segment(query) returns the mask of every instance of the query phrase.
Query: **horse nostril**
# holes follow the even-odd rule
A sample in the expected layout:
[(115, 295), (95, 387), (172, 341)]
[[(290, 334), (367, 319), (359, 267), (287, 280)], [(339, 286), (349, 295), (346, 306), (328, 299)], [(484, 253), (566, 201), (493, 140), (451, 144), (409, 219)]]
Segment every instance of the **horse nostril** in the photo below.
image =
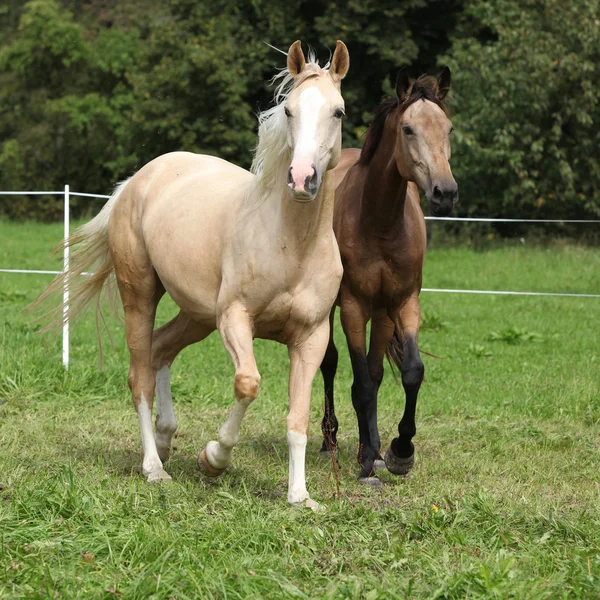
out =
[(287, 182), (288, 186), (292, 186), (292, 190), (295, 186), (292, 175), (292, 167), (290, 167), (288, 171), (287, 178)]
[(442, 199), (443, 195), (443, 193), (440, 187), (436, 185), (437, 186), (434, 186), (433, 194), (433, 198), (436, 200), (440, 201)]
[(317, 173), (315, 168), (313, 164), (312, 169), (313, 171), (311, 176), (307, 176), (305, 182), (305, 190), (311, 193), (315, 193), (317, 187), (318, 181)]

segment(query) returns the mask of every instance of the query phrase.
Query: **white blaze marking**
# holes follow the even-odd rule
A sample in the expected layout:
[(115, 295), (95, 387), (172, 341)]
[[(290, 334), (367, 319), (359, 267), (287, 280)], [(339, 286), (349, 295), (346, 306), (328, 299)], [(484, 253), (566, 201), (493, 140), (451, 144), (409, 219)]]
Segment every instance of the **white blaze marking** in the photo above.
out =
[(299, 132), (292, 162), (292, 174), (296, 187), (303, 189), (306, 178), (312, 176), (313, 163), (316, 161), (317, 145), (316, 137), (319, 113), (326, 100), (317, 87), (313, 86), (305, 90), (300, 94), (299, 101), (300, 110), (299, 121)]
[(316, 140), (316, 134), (319, 114), (320, 110), (325, 103), (325, 99), (317, 87), (313, 86), (303, 91), (299, 97), (300, 111), (300, 130), (297, 145), (296, 143), (295, 155), (300, 154), (304, 151), (314, 153), (317, 147)]
[(302, 502), (310, 497), (306, 489), (305, 472), (305, 457), (307, 441), (307, 436), (291, 430), (287, 432), (287, 437), (289, 452), (289, 471), (288, 494), (288, 502), (293, 504)]

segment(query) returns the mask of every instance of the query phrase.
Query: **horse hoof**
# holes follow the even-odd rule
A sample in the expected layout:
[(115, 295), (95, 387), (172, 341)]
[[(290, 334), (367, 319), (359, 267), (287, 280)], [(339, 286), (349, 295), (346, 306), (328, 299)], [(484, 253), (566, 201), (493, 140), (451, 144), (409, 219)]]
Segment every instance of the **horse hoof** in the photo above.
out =
[(379, 470), (383, 470), (387, 469), (386, 463), (383, 458), (379, 457), (374, 461), (374, 468), (376, 471)]
[(366, 485), (373, 488), (377, 488), (382, 486), (382, 483), (380, 479), (376, 476), (370, 476), (366, 477), (360, 477), (358, 478), (358, 482), (363, 485)]
[(321, 449), (319, 453), (321, 457), (330, 458), (332, 453), (337, 459), (337, 448), (336, 448), (331, 451), (327, 449)]
[(325, 512), (326, 509), (325, 506), (320, 504), (313, 500), (309, 497), (302, 501), (298, 502), (291, 503), (291, 506), (298, 509), (309, 508), (314, 512)]
[(158, 457), (159, 455), (160, 460), (164, 463), (169, 460), (170, 456), (170, 448), (165, 448), (157, 447)]
[(162, 469), (158, 469), (151, 472), (147, 477), (147, 483), (159, 483), (163, 482), (166, 483), (172, 481), (172, 477), (168, 473)]
[(398, 457), (395, 455), (390, 447), (386, 452), (385, 457), (385, 464), (389, 472), (399, 476), (408, 474), (414, 465), (414, 452), (411, 456), (404, 458)]
[(222, 474), (225, 469), (219, 469), (212, 466), (209, 462), (207, 458), (206, 451), (206, 447), (201, 452), (198, 459), (198, 463), (199, 467), (203, 472), (207, 476), (213, 478), (217, 477)]

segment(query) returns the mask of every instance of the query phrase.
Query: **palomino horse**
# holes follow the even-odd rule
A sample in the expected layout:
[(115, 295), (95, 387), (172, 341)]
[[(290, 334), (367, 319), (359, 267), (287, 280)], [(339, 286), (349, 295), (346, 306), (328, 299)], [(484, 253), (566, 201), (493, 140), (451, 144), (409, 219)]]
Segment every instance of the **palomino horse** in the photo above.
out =
[[(80, 244), (68, 275), (78, 287), (69, 309), (73, 318), (100, 292), (109, 275), (115, 275), (123, 305), (130, 364), (128, 382), (139, 419), (143, 448), (142, 470), (148, 482), (171, 479), (162, 466), (170, 454), (171, 440), (176, 428), (170, 385), (170, 365), (181, 350), (218, 329), (235, 366), (235, 403), (216, 440), (207, 443), (198, 460), (208, 475), (217, 476), (229, 465), (245, 412), (259, 392), (260, 377), (253, 352), (253, 338), (258, 337), (287, 344), (290, 361), (287, 437), (289, 449), (289, 503), (316, 508), (305, 487), (305, 457), (312, 381), (324, 355), (329, 337), (329, 313), (338, 291), (343, 270), (332, 227), (334, 192), (334, 169), (341, 152), (341, 119), (345, 109), (339, 86), (349, 67), (348, 48), (338, 40), (329, 68), (320, 68), (311, 55), (307, 63), (298, 40), (289, 49), (286, 68), (275, 96), (276, 105), (260, 115), (259, 139), (253, 165), (253, 174), (216, 157), (177, 152), (158, 157), (118, 187), (99, 215), (73, 235), (68, 244)], [(157, 304), (166, 291), (180, 307), (180, 313), (166, 325), (153, 332)], [(155, 391), (157, 402), (156, 437), (152, 425), (152, 408)], [(91, 278), (78, 278), (86, 270), (95, 270)], [(52, 284), (59, 292), (64, 279)]]
[[(414, 460), (415, 413), (418, 393), (425, 372), (417, 342), (420, 320), (419, 296), (426, 245), (426, 229), (419, 199), (419, 189), (425, 192), (433, 215), (441, 216), (449, 214), (458, 198), (458, 189), (449, 165), (451, 123), (447, 117), (443, 101), (450, 87), (450, 72), (446, 67), (437, 81), (423, 75), (411, 85), (406, 74), (399, 75), (395, 97), (381, 104), (367, 133), (363, 149), (345, 149), (335, 170), (336, 181), (334, 229), (341, 253), (344, 272), (337, 303), (340, 307), (342, 325), (347, 339), (354, 377), (351, 394), (359, 425), (359, 444), (358, 459), (361, 466), (359, 481), (378, 485), (375, 468), (380, 466), (380, 441), (377, 422), (377, 394), (383, 375), (383, 363), (386, 350), (400, 369), (406, 397), (405, 411), (398, 427), (399, 436), (393, 440), (385, 455), (385, 466), (394, 474), (406, 474), (412, 467)], [(334, 410), (334, 378), (337, 367), (338, 356), (332, 334), (321, 369), (325, 388), (325, 412), (322, 423), (324, 439), (322, 453), (336, 449), (338, 424)], [(366, 329), (369, 319), (371, 323), (369, 352), (366, 347)], [(336, 306), (330, 315), (332, 325)]]

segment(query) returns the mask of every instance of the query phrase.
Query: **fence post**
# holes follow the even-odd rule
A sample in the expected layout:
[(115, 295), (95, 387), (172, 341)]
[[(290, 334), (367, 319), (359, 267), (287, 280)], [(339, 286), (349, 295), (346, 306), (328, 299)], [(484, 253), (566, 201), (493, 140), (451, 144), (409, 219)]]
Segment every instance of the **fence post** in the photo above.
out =
[(69, 237), (69, 185), (67, 184), (64, 189), (64, 240), (63, 271), (65, 275), (63, 297), (63, 320), (62, 343), (62, 360), (64, 368), (68, 371), (69, 365), (69, 322), (68, 318), (69, 308), (69, 279), (68, 275), (69, 263), (69, 248), (67, 244)]

